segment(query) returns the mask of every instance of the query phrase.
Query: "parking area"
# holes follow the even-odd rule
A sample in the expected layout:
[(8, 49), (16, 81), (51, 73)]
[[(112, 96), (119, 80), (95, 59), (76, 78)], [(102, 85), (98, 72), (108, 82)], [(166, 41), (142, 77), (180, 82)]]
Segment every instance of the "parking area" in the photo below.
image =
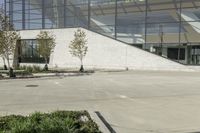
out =
[(90, 75), (47, 78), (34, 79), (14, 80), (0, 80), (0, 115), (15, 114), (28, 114), (37, 111), (48, 112), (58, 110), (87, 110), (91, 112), (99, 111), (100, 113), (113, 129), (116, 133), (185, 133), (200, 132), (200, 128), (199, 124), (200, 120), (200, 72), (174, 72), (128, 71), (122, 72), (97, 72)]

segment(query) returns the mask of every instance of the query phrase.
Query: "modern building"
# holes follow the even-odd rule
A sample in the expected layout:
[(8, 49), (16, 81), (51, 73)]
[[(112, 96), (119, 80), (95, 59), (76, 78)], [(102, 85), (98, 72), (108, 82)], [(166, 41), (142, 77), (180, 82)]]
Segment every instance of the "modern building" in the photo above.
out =
[(166, 69), (184, 67), (184, 65), (200, 65), (200, 0), (5, 0), (4, 2), (6, 13), (15, 27), (20, 33), (22, 37), (17, 51), (20, 63), (42, 63), (43, 59), (42, 58), (37, 50), (37, 43), (35, 39), (40, 30), (47, 30), (53, 32), (56, 36), (57, 39), (55, 51), (50, 58), (50, 64), (54, 67), (72, 67), (78, 65), (77, 60), (74, 60), (67, 51), (68, 47), (67, 46), (73, 37), (73, 32), (79, 27), (83, 28), (86, 32), (88, 37), (89, 52), (85, 59), (85, 65), (89, 67), (115, 68), (122, 67), (128, 67), (134, 69)]

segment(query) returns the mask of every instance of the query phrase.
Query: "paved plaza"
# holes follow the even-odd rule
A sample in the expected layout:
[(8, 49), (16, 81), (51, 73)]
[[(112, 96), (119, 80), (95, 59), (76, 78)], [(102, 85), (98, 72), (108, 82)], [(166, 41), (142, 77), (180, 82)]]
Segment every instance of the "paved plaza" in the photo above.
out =
[(50, 78), (29, 79), (17, 80), (0, 80), (0, 115), (17, 114), (28, 114), (37, 111), (48, 112), (58, 110), (87, 110), (90, 112), (98, 111), (110, 125), (116, 133), (189, 133), (200, 132), (200, 72), (161, 72), (139, 71), (127, 71), (122, 72), (97, 72), (93, 74), (81, 76), (54, 77)]

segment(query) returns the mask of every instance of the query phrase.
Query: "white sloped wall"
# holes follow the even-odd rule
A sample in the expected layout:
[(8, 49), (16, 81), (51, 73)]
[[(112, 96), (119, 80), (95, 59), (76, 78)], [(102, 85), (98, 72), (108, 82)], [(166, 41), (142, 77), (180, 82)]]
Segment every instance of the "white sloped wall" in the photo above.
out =
[[(132, 46), (127, 45), (123, 43), (112, 39), (84, 29), (86, 33), (88, 41), (88, 52), (84, 60), (84, 66), (87, 68), (101, 68), (120, 69), (124, 69), (128, 67), (129, 69), (144, 70), (185, 70), (188, 68), (185, 66), (169, 60), (147, 52)], [(73, 38), (74, 31), (76, 31), (76, 28), (68, 28), (64, 29), (59, 29), (45, 30), (50, 31), (56, 36), (56, 46), (53, 54), (51, 55), (50, 64), (51, 67), (58, 67), (62, 68), (73, 67), (79, 67), (80, 63), (78, 59), (70, 55), (68, 46)], [(23, 39), (34, 39), (41, 30), (28, 30), (26, 31), (20, 31), (21, 37)]]

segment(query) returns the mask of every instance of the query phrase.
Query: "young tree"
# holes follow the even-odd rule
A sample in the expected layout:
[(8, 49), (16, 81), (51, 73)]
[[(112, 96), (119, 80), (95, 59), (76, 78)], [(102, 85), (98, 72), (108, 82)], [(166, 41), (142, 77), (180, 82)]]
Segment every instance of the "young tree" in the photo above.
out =
[(7, 60), (8, 67), (9, 71), (11, 67), (10, 62), (10, 56), (13, 56), (14, 54), (15, 49), (17, 40), (20, 39), (20, 35), (15, 31), (2, 31), (0, 37), (0, 50), (2, 58)]
[[(4, 12), (3, 8), (0, 8), (0, 41), (2, 41), (2, 39), (1, 38), (3, 37), (2, 34), (3, 36), (2, 32), (3, 34), (3, 30), (5, 30), (5, 17), (4, 19), (5, 15), (4, 17)], [(3, 50), (1, 44), (0, 46), (0, 57), (2, 58), (4, 65), (4, 70), (7, 70), (7, 66), (5, 62), (5, 58), (3, 56)]]
[(44, 70), (46, 70), (47, 72), (48, 68), (48, 60), (51, 54), (54, 50), (55, 46), (55, 36), (49, 32), (47, 31), (40, 31), (40, 32), (37, 36), (37, 41), (39, 46), (38, 50), (39, 49), (40, 54), (45, 60), (45, 65)]
[(11, 72), (10, 57), (10, 56), (14, 56), (14, 53), (16, 45), (18, 39), (20, 39), (20, 35), (15, 31), (13, 26), (10, 22), (8, 16), (5, 16), (3, 10), (1, 10), (0, 13), (0, 25), (1, 23), (0, 28), (0, 55), (2, 58), (4, 62), (4, 68), (6, 69), (7, 67), (5, 61), (6, 60), (7, 60), (8, 68)]
[(3, 33), (2, 35), (2, 33), (4, 32), (0, 31), (0, 58), (1, 56), (4, 64), (4, 70), (7, 70), (7, 66), (5, 62), (5, 59), (3, 55), (3, 48), (1, 44), (3, 43), (2, 40)]
[(83, 60), (87, 53), (88, 49), (86, 35), (86, 33), (80, 29), (78, 29), (74, 34), (74, 38), (71, 42), (69, 46), (70, 50), (69, 52), (70, 52), (72, 56), (79, 58), (81, 63), (80, 72), (83, 72), (84, 71), (83, 64)]

